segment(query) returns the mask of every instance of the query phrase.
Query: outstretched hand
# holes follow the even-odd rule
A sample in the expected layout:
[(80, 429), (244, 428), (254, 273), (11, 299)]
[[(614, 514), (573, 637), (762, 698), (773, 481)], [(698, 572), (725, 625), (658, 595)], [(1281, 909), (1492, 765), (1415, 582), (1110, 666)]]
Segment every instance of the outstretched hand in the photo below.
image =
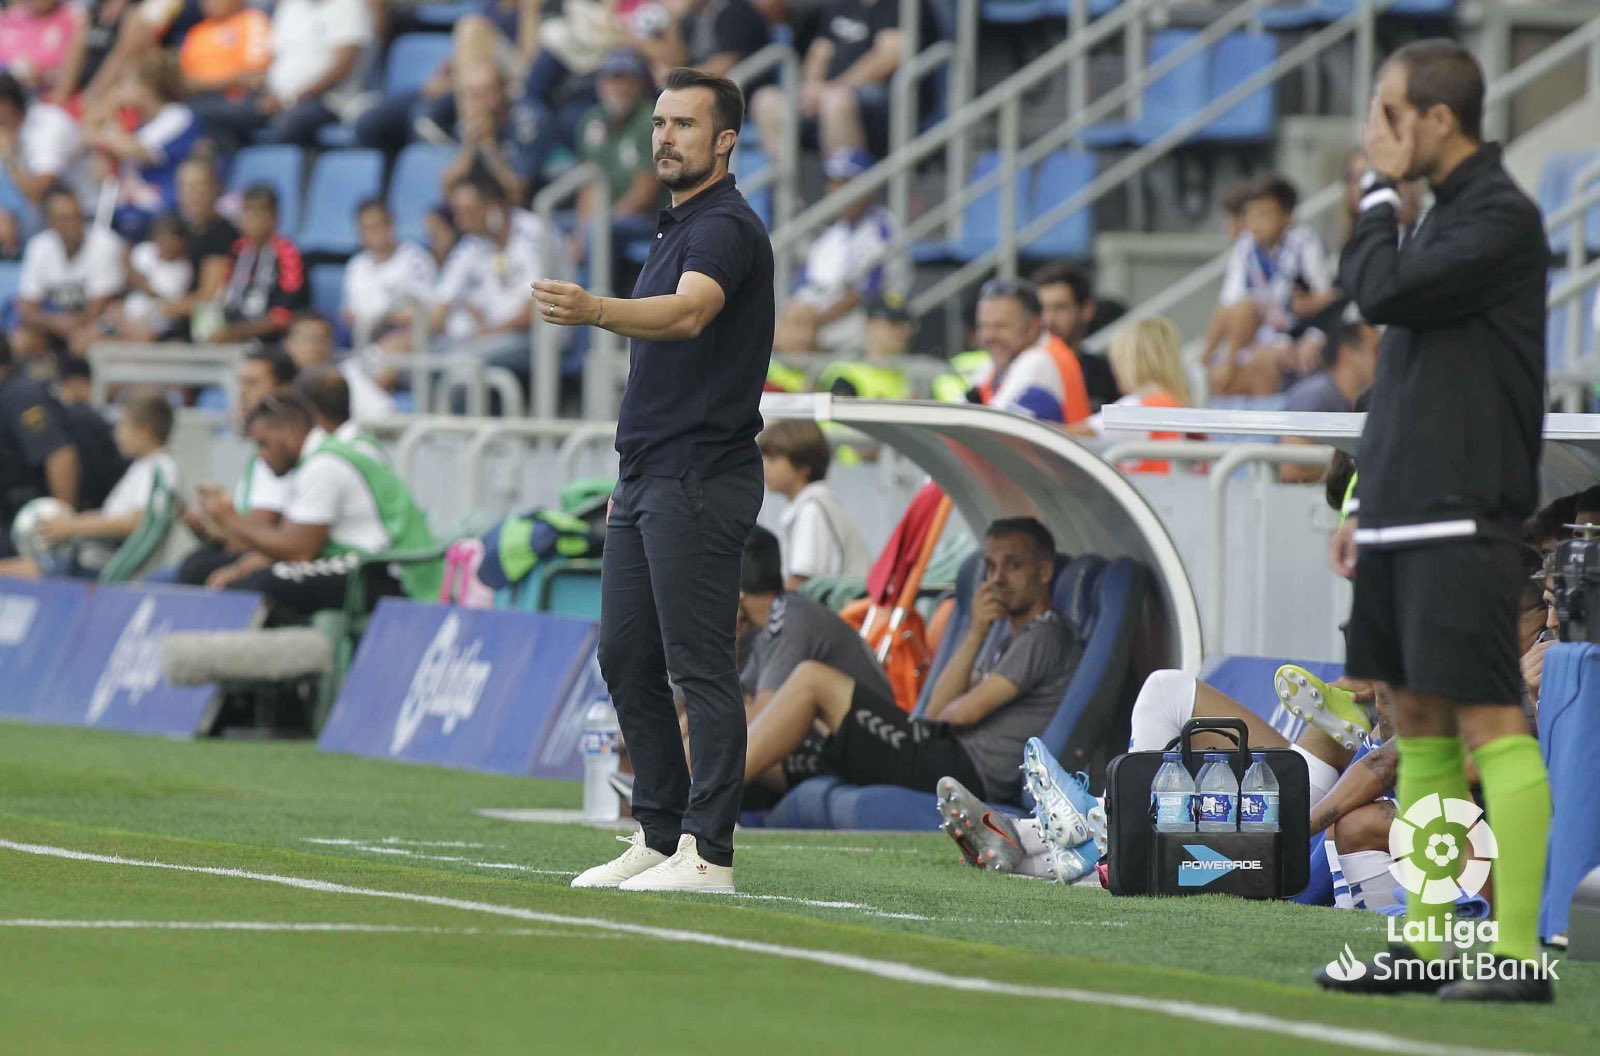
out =
[(564, 326), (596, 325), (600, 321), (602, 312), (600, 299), (574, 283), (559, 280), (543, 279), (533, 283), (532, 289), (536, 302), (536, 313), (541, 320)]

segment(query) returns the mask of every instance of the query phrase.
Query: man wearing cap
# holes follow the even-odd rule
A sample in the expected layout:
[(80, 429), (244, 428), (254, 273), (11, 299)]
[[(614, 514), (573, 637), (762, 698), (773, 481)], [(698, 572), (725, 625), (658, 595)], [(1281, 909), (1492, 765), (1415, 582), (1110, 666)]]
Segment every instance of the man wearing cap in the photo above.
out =
[[(837, 221), (820, 234), (809, 249), (796, 288), (783, 313), (775, 343), (777, 351), (792, 353), (816, 352), (859, 353), (864, 344), (866, 319), (864, 300), (883, 294), (887, 274), (881, 254), (894, 237), (890, 215), (870, 194), (864, 194), (848, 204)], [(873, 157), (863, 150), (846, 149), (828, 155), (822, 166), (830, 195), (873, 166)]]

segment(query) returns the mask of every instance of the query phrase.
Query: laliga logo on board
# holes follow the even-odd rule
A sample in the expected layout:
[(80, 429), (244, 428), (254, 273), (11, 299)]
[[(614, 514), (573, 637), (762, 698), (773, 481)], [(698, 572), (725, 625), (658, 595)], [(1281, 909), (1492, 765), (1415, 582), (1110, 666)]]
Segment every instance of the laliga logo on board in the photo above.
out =
[(91, 696), (86, 718), (89, 725), (98, 722), (119, 692), (126, 691), (132, 704), (137, 705), (144, 694), (156, 688), (161, 682), (161, 642), (171, 629), (170, 621), (164, 621), (155, 627), (151, 627), (156, 605), (155, 598), (147, 597), (140, 602), (118, 639)]
[(400, 708), (390, 747), (391, 754), (397, 754), (407, 746), (426, 717), (435, 716), (441, 719), (441, 731), (448, 736), (460, 722), (472, 718), (492, 674), (493, 664), (478, 659), (483, 643), (476, 639), (463, 648), (457, 646), (460, 629), (460, 617), (453, 612), (447, 615), (422, 657)]
[(1489, 879), (1491, 861), (1497, 857), (1497, 843), (1480, 807), (1470, 800), (1447, 798), (1434, 794), (1421, 799), (1392, 823), (1389, 835), (1390, 871), (1405, 890), (1421, 897), (1425, 904), (1442, 905), (1479, 894)]

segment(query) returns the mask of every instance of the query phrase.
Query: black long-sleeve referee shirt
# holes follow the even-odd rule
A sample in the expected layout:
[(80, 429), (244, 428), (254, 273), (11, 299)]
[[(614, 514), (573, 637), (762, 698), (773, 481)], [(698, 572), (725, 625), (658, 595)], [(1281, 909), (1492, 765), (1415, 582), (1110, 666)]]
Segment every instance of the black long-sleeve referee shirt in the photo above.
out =
[(1382, 190), (1368, 194), (1340, 262), (1339, 284), (1370, 324), (1386, 326), (1358, 461), (1358, 545), (1404, 545), (1509, 533), (1536, 508), (1545, 386), (1545, 314), (1548, 249), (1539, 211), (1505, 171), (1498, 145), (1488, 144), (1463, 162), (1434, 190), (1436, 203), (1414, 234), (1399, 245), (1396, 193)]

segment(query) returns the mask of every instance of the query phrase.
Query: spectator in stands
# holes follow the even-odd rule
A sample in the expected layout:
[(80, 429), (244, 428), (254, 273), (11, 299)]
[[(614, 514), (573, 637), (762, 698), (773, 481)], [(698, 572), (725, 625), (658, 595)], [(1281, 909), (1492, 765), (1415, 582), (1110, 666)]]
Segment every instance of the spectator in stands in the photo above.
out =
[[(817, 352), (839, 353), (860, 350), (865, 339), (864, 299), (885, 293), (887, 267), (881, 256), (894, 237), (891, 217), (871, 194), (862, 194), (848, 204), (838, 219), (811, 242), (794, 292), (786, 304), (775, 337), (775, 351), (792, 353)], [(834, 152), (822, 165), (831, 195), (872, 166), (872, 157), (861, 149)]]
[(426, 248), (437, 269), (443, 268), (460, 239), (460, 232), (456, 229), (453, 215), (447, 205), (439, 205), (429, 210), (425, 217), (425, 226), (427, 234)]
[(259, 91), (264, 87), (273, 56), (271, 19), (264, 10), (250, 6), (243, 0), (200, 0), (204, 18), (187, 31), (178, 52), (178, 59), (185, 86), (191, 95), (208, 100), (237, 98)]
[[(294, 361), (300, 373), (299, 383), (307, 383), (308, 372), (322, 368), (331, 368), (344, 379), (346, 412), (339, 422), (352, 418), (359, 422), (385, 416), (394, 410), (394, 398), (367, 375), (352, 357), (336, 365), (335, 334), (333, 324), (321, 316), (306, 314), (294, 320), (284, 341), (284, 349)], [(302, 385), (302, 395), (313, 395)], [(311, 399), (314, 407), (320, 400)]]
[[(1181, 358), (1180, 338), (1176, 326), (1166, 317), (1154, 317), (1123, 324), (1114, 333), (1111, 345), (1111, 362), (1118, 388), (1125, 393), (1114, 405), (1125, 407), (1176, 408), (1193, 405)], [(1170, 463), (1164, 460), (1148, 459), (1119, 466), (1125, 473), (1170, 473)], [(1097, 413), (1078, 426), (1069, 427), (1069, 431), (1082, 435), (1102, 436), (1106, 433), (1102, 414)], [(1170, 432), (1154, 432), (1148, 435), (1151, 440), (1178, 440), (1182, 434)]]
[(0, 524), (8, 529), (0, 532), (0, 556), (14, 553), (9, 527), (20, 508), (35, 497), (50, 496), (76, 509), (80, 497), (81, 461), (64, 420), (63, 409), (44, 384), (26, 376), (17, 366), (8, 343), (0, 338)]
[(441, 177), (441, 192), (466, 179), (494, 180), (507, 202), (525, 204), (542, 181), (542, 158), (545, 147), (540, 131), (540, 120), (529, 107), (512, 102), (499, 68), (491, 64), (464, 70), (460, 73), (459, 112), (457, 123), (459, 146), (454, 158)]
[[(297, 393), (265, 397), (248, 418), (248, 428), (264, 462), (280, 477), (294, 475), (288, 503), (281, 522), (268, 527), (241, 516), (223, 490), (202, 485), (201, 501), (209, 518), (241, 538), (266, 565), (221, 585), (263, 594), (280, 620), (303, 621), (317, 611), (343, 607), (350, 574), (366, 555), (394, 550), (413, 551), (431, 548), (435, 543), (408, 488), (391, 470), (354, 446), (329, 437), (315, 438), (312, 410)], [(388, 563), (370, 563), (362, 569), (364, 593), (369, 607), (385, 596), (408, 595), (415, 599), (436, 600), (442, 578), (442, 565), (435, 561), (400, 566), (397, 574)]]
[(1058, 425), (1070, 425), (1089, 418), (1090, 408), (1078, 359), (1064, 341), (1043, 329), (1039, 296), (1031, 283), (998, 279), (986, 282), (980, 290), (977, 312), (978, 340), (991, 359), (987, 368), (981, 372), (975, 390), (980, 402)]
[(356, 348), (363, 348), (370, 342), (384, 343), (384, 347), (394, 350), (386, 338), (399, 337), (403, 350), (410, 349), (410, 330), (415, 312), (430, 300), (438, 269), (431, 255), (421, 247), (397, 240), (392, 213), (380, 197), (364, 200), (357, 208), (357, 226), (362, 248), (348, 263), (343, 277), (342, 312), (346, 324), (350, 326)]
[(0, 255), (13, 257), (21, 252), (24, 239), (39, 227), (38, 208), (47, 189), (75, 177), (83, 156), (83, 145), (77, 124), (66, 110), (52, 103), (31, 100), (26, 89), (11, 72), (0, 72)]
[(916, 325), (900, 296), (892, 294), (869, 298), (865, 304), (866, 320), (863, 350), (864, 359), (869, 363), (892, 364), (913, 351), (912, 344), (916, 334)]
[(107, 497), (127, 468), (127, 460), (119, 453), (110, 424), (93, 402), (93, 391), (90, 363), (84, 359), (72, 356), (62, 363), (54, 389), (61, 408), (61, 422), (70, 443), (77, 449), (80, 468), (78, 499), (83, 509), (103, 508)]
[(176, 61), (169, 53), (155, 52), (140, 59), (124, 93), (122, 114), (137, 114), (139, 126), (130, 133), (115, 119), (89, 131), (89, 140), (97, 155), (96, 183), (115, 178), (120, 186), (115, 226), (126, 238), (140, 239), (154, 216), (177, 209), (177, 172), (204, 134), (192, 109), (185, 103), (181, 76)]
[(194, 265), (191, 259), (188, 232), (181, 219), (172, 213), (157, 218), (150, 228), (150, 239), (133, 247), (129, 255), (128, 280), (129, 292), (121, 304), (115, 327), (116, 337), (134, 341), (152, 341), (173, 339), (181, 327), (184, 307), (194, 286)]
[(0, 577), (34, 578), (44, 574), (92, 578), (105, 568), (123, 540), (132, 535), (139, 527), (158, 491), (174, 494), (179, 486), (178, 465), (165, 446), (173, 427), (173, 410), (165, 394), (159, 391), (135, 392), (124, 400), (114, 434), (118, 450), (130, 464), (100, 507), (40, 522), (37, 531), (39, 540), (52, 549), (51, 555), (41, 563), (25, 556), (0, 561)]
[(630, 23), (632, 44), (648, 59), (652, 76), (659, 84), (671, 69), (685, 66), (719, 76), (725, 76), (742, 60), (762, 49), (772, 38), (766, 19), (746, 0), (668, 0), (660, 5), (651, 5), (649, 18), (643, 18), (637, 9)]
[(10, 338), (19, 358), (36, 358), (67, 352), (83, 356), (92, 342), (104, 334), (108, 311), (125, 286), (124, 242), (107, 229), (87, 226), (79, 201), (71, 191), (59, 185), (46, 192), (43, 202), (47, 228), (27, 241), (16, 300), (19, 325)]
[(307, 306), (309, 299), (304, 265), (298, 247), (278, 231), (278, 199), (276, 191), (268, 185), (255, 185), (246, 190), (241, 215), (241, 235), (232, 252), (222, 303), (224, 325), (209, 338), (215, 343), (234, 343), (253, 340), (276, 340), (283, 336), (295, 314)]
[[(177, 582), (189, 585), (213, 584), (219, 586), (266, 565), (251, 555), (245, 539), (208, 517), (200, 504), (182, 510), (181, 520), (201, 541), (201, 546), (184, 558), (172, 575)], [(235, 426), (244, 435), (249, 416), (269, 395), (282, 395), (292, 390), (297, 371), (293, 361), (280, 349), (262, 347), (246, 356), (237, 370), (238, 399)], [(231, 505), (239, 517), (264, 526), (277, 524), (287, 503), (290, 481), (272, 471), (253, 450), (233, 488)]]
[(306, 402), (312, 413), (314, 425), (322, 434), (351, 445), (378, 462), (388, 464), (388, 459), (380, 444), (362, 429), (360, 415), (353, 413), (353, 391), (342, 368), (326, 362), (319, 365), (303, 365), (295, 384), (295, 390)]
[[(803, 65), (799, 115), (792, 115), (781, 89), (771, 84), (760, 89), (751, 97), (750, 112), (761, 133), (761, 141), (770, 151), (783, 142), (791, 120), (801, 119), (803, 140), (817, 140), (825, 157), (844, 149), (867, 149), (881, 156), (887, 148), (890, 81), (903, 59), (903, 37), (899, 24), (900, 4), (895, 0), (835, 0), (825, 9), (823, 29), (807, 49)], [(925, 37), (938, 22), (925, 6), (921, 19)]]
[[(626, 49), (612, 52), (600, 66), (597, 79), (598, 104), (582, 120), (579, 136), (583, 160), (596, 165), (604, 174), (611, 200), (609, 215), (614, 247), (613, 259), (620, 262), (630, 244), (650, 240), (655, 230), (662, 189), (655, 178), (652, 150), (653, 102), (648, 72), (637, 54)], [(582, 259), (587, 246), (581, 228), (593, 223), (596, 213), (594, 189), (586, 184), (580, 193), (578, 211), (582, 226), (572, 245), (574, 259)]]
[(991, 523), (983, 544), (984, 579), (973, 600), (970, 627), (934, 684), (924, 718), (913, 719), (890, 700), (834, 668), (814, 661), (800, 663), (749, 728), (745, 782), (773, 780), (774, 768), (799, 747), (818, 722), (828, 731), (839, 777), (858, 783), (888, 783), (932, 793), (943, 775), (952, 775), (990, 800), (1013, 801), (1020, 791), (1018, 764), (1025, 740), (1040, 733), (1054, 716), (1077, 667), (1081, 648), (1072, 629), (1049, 605), (1056, 553), (1049, 531), (1033, 518), (1010, 518)]
[(311, 145), (319, 128), (336, 120), (358, 90), (361, 57), (374, 41), (371, 16), (366, 0), (277, 0), (272, 17), (272, 60), (259, 87), (251, 88), (237, 96), (216, 93), (194, 101), (206, 129), (229, 152), (252, 141)]
[[(442, 335), (441, 350), (473, 353), (493, 365), (504, 366), (527, 381), (534, 300), (529, 294), (531, 283), (543, 278), (571, 278), (575, 272), (567, 259), (564, 240), (533, 214), (509, 206), (497, 182), (471, 179), (457, 182), (448, 195), (456, 226), (463, 236), (452, 251), (436, 286), (429, 324), (429, 334)], [(571, 339), (564, 333), (563, 344)]]
[(179, 166), (176, 181), (178, 212), (188, 230), (190, 257), (194, 272), (195, 283), (193, 296), (177, 313), (187, 317), (199, 303), (210, 303), (220, 299), (226, 283), (235, 245), (240, 237), (238, 228), (217, 211), (219, 185), (210, 161), (196, 156)]
[(1098, 307), (1093, 284), (1088, 272), (1080, 266), (1068, 263), (1045, 265), (1033, 274), (1032, 279), (1038, 291), (1045, 328), (1069, 346), (1077, 356), (1092, 411), (1098, 411), (1103, 405), (1116, 402), (1122, 394), (1107, 356), (1086, 351), (1084, 345)]
[[(1283, 411), (1293, 413), (1348, 413), (1356, 410), (1356, 402), (1372, 385), (1376, 374), (1380, 336), (1376, 328), (1358, 322), (1343, 324), (1322, 347), (1322, 369), (1296, 383), (1285, 393)], [(1325, 469), (1320, 466), (1283, 465), (1280, 469), (1280, 479), (1287, 483), (1315, 483), (1323, 480)], [(1304, 438), (1285, 436), (1282, 441), (1287, 444), (1310, 445), (1316, 442)]]
[(806, 580), (822, 577), (865, 577), (872, 558), (862, 537), (825, 481), (832, 456), (828, 439), (814, 421), (780, 420), (767, 427), (756, 439), (761, 451), (766, 489), (784, 496), (789, 501), (782, 518), (785, 589), (797, 591)]
[(0, 11), (0, 67), (9, 71), (32, 93), (53, 102), (65, 102), (73, 86), (64, 83), (61, 76), (73, 44), (88, 21), (83, 6), (58, 0), (15, 0)]
[(1293, 222), (1298, 195), (1292, 184), (1280, 176), (1269, 176), (1253, 187), (1245, 204), (1246, 234), (1237, 239), (1225, 274), (1221, 298), (1202, 357), (1209, 369), (1213, 395), (1270, 395), (1282, 390), (1285, 374), (1296, 375), (1290, 351), (1290, 333), (1297, 320), (1309, 320), (1335, 300), (1325, 249), (1314, 231)]
[(109, 115), (125, 81), (139, 60), (160, 49), (169, 32), (176, 43), (201, 19), (200, 5), (183, 0), (104, 0), (89, 5), (90, 13), (83, 32), (73, 46), (61, 75), (64, 90), (69, 93), (81, 91), (76, 101), (84, 122), (97, 125)]

